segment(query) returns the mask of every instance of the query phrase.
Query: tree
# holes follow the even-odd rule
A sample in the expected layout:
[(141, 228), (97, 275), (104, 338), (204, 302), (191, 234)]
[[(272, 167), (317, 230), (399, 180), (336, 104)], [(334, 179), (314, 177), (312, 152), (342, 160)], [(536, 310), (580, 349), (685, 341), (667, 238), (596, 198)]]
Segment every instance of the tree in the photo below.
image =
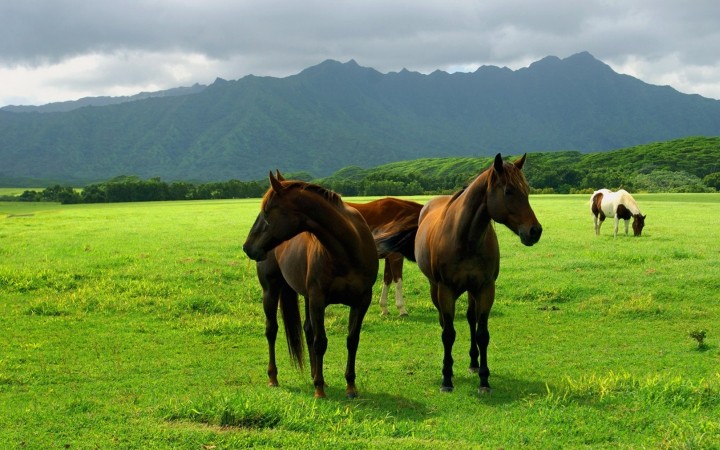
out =
[(702, 180), (705, 185), (712, 188), (716, 190), (720, 190), (720, 172), (715, 172), (705, 176)]

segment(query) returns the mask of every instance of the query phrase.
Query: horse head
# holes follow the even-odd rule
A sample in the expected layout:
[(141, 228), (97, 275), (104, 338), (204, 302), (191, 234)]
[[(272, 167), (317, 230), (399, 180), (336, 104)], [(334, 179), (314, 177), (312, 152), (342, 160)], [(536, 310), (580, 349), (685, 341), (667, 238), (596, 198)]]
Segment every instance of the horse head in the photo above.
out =
[(518, 160), (513, 163), (505, 163), (500, 154), (497, 154), (492, 167), (489, 170), (487, 197), (487, 210), (493, 220), (506, 226), (520, 237), (521, 242), (527, 246), (531, 246), (539, 241), (542, 233), (542, 228), (529, 204), (529, 187), (522, 171), (527, 155), (525, 154)]
[(644, 227), (646, 215), (638, 214), (633, 215), (634, 219), (632, 225), (634, 236), (638, 237), (641, 236), (642, 231)]
[(291, 207), (293, 203), (286, 198), (290, 196), (290, 189), (283, 184), (284, 179), (278, 171), (276, 176), (269, 172), (270, 187), (264, 196), (261, 205), (261, 210), (256, 219), (243, 246), (243, 251), (252, 259), (258, 261), (264, 260), (268, 251), (302, 231), (302, 215), (298, 213)]

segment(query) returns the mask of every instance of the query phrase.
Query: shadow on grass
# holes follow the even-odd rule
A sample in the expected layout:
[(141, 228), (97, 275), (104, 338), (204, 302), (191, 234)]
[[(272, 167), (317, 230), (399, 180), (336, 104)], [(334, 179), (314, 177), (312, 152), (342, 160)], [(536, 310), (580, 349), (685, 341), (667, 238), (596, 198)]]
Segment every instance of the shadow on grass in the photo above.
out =
[[(420, 386), (411, 378), (405, 381), (415, 383), (412, 389), (421, 394), (413, 396), (384, 391), (376, 391), (366, 386), (360, 390), (358, 397), (354, 399), (346, 398), (344, 385), (326, 386), (325, 390), (327, 397), (321, 401), (339, 405), (349, 406), (366, 412), (375, 416), (391, 415), (399, 419), (412, 420), (421, 420), (433, 415), (440, 403), (456, 402), (465, 404), (469, 401), (476, 401), (480, 404), (492, 407), (522, 402), (531, 397), (539, 397), (547, 395), (548, 389), (555, 392), (556, 388), (540, 380), (531, 380), (500, 375), (492, 375), (490, 379), (492, 391), (480, 393), (478, 389), (480, 381), (478, 375), (466, 369), (459, 369), (453, 379), (454, 387), (453, 392), (440, 392), (441, 381), (439, 377), (431, 386)], [(308, 383), (301, 386), (286, 386), (278, 388), (290, 392), (294, 395), (312, 397), (313, 393), (312, 383)]]

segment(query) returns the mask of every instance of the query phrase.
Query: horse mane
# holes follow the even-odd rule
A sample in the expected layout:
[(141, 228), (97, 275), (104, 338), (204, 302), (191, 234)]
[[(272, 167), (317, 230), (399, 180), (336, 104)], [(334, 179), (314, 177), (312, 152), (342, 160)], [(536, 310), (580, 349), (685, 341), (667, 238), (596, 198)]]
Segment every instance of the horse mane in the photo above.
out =
[(463, 186), (460, 190), (453, 194), (451, 198), (448, 203), (449, 204), (453, 202), (466, 190), (468, 186), (466, 185), (467, 186)]
[[(335, 192), (318, 185), (298, 180), (283, 180), (281, 183), (285, 189), (297, 189), (310, 191), (319, 195), (332, 204), (339, 207), (343, 202), (341, 196)], [(273, 189), (269, 189), (264, 196), (262, 202), (262, 208), (264, 209), (269, 199), (274, 193)]]
[[(529, 186), (523, 172), (512, 163), (504, 162), (503, 163), (504, 172), (502, 176), (508, 184), (518, 189), (525, 195), (529, 195)], [(499, 182), (501, 177), (497, 173), (491, 166), (480, 174), (471, 184), (476, 182), (485, 183), (487, 190), (491, 189)], [(448, 206), (454, 202), (460, 195), (467, 190), (469, 186), (465, 185), (459, 191), (455, 192), (447, 203)]]
[(492, 189), (500, 180), (503, 177), (507, 184), (516, 188), (524, 195), (529, 195), (529, 185), (522, 170), (518, 169), (513, 163), (503, 162), (503, 175), (499, 176), (495, 170), (488, 169), (483, 173), (487, 173), (487, 190)]

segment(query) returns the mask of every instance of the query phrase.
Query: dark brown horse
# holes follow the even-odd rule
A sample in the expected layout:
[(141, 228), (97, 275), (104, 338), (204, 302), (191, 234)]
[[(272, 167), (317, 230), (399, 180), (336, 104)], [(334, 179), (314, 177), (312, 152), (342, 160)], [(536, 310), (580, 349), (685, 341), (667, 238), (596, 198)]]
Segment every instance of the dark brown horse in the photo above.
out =
[(275, 342), (278, 329), (277, 310), (280, 305), (291, 357), (297, 365), (302, 366), (302, 334), (298, 298), (298, 293), (305, 298), (304, 332), (309, 352), (316, 397), (324, 397), (323, 359), (328, 343), (324, 324), (325, 308), (331, 304), (343, 304), (350, 307), (347, 343), (348, 356), (345, 374), (347, 384), (346, 395), (351, 398), (357, 396), (355, 364), (362, 322), (371, 302), (373, 284), (377, 278), (378, 264), (377, 250), (371, 233), (363, 217), (353, 207), (348, 207), (336, 193), (306, 182), (284, 180), (269, 173), (271, 186), (262, 200), (260, 212), (242, 248), (250, 258), (257, 261), (257, 274), (263, 290), (263, 304), (266, 317), (266, 334), (269, 350), (268, 376), (271, 387), (278, 385), (275, 357)]
[(444, 349), (442, 391), (453, 390), (453, 368), (452, 348), (456, 335), (454, 327), (455, 305), (457, 298), (464, 292), (468, 293), (467, 319), (470, 327), (471, 344), (470, 353), (470, 370), (479, 372), (481, 392), (491, 390), (488, 381), (490, 372), (487, 363), (487, 349), (489, 341), (488, 320), (495, 295), (495, 282), (499, 273), (499, 250), (497, 237), (491, 221), (503, 224), (519, 236), (524, 245), (531, 246), (540, 240), (542, 228), (528, 202), (529, 187), (521, 170), (526, 159), (526, 155), (513, 163), (505, 163), (498, 153), (492, 166), (483, 172), (466, 188), (452, 196), (442, 196), (431, 199), (422, 210), (415, 242), (415, 254), (419, 268), (429, 280), (431, 298), (439, 313)]
[[(347, 202), (347, 204), (357, 209), (364, 217), (373, 233), (383, 233), (393, 224), (404, 222), (412, 226), (417, 227), (419, 215), (423, 205), (412, 201), (387, 197), (366, 203), (355, 203)], [(387, 303), (390, 284), (395, 283), (395, 304), (400, 315), (404, 317), (408, 314), (404, 304), (402, 292), (402, 274), (404, 258), (402, 253), (394, 252), (387, 255), (383, 255), (385, 262), (382, 291), (379, 303), (383, 315), (388, 315)], [(413, 260), (414, 244), (408, 247), (409, 257)]]

